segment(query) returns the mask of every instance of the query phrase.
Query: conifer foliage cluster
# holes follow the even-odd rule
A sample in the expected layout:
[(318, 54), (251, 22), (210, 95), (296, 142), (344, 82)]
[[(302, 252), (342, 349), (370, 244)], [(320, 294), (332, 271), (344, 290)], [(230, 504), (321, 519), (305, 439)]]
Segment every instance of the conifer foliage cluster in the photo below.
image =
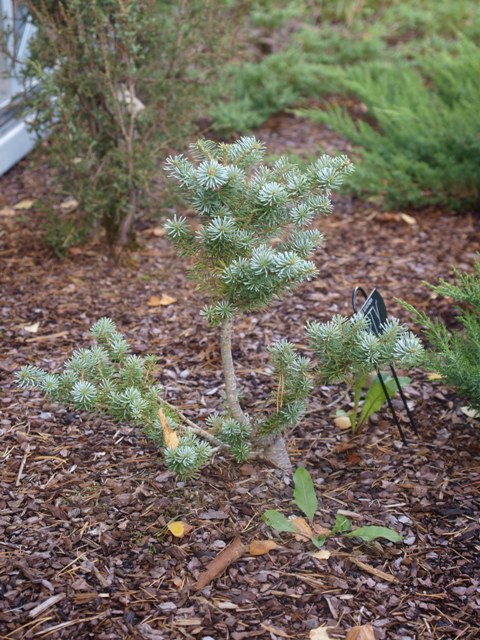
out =
[[(168, 235), (179, 252), (194, 259), (194, 267), (189, 271), (199, 286), (209, 292), (213, 302), (202, 310), (208, 321), (214, 326), (233, 316), (235, 312), (263, 309), (275, 298), (316, 274), (315, 265), (309, 260), (316, 248), (322, 245), (324, 238), (318, 230), (309, 227), (317, 215), (328, 215), (332, 209), (329, 196), (353, 170), (352, 165), (346, 156), (333, 157), (323, 156), (303, 171), (282, 156), (271, 168), (261, 163), (264, 153), (263, 145), (253, 137), (243, 137), (232, 145), (203, 140), (192, 146), (193, 163), (182, 155), (167, 159), (166, 169), (178, 182), (198, 216), (201, 226), (195, 233), (184, 217), (176, 217), (166, 225)], [(281, 237), (281, 241), (274, 245), (271, 240)]]
[(339, 315), (333, 317), (330, 321), (325, 323), (313, 322), (307, 324), (306, 329), (310, 344), (317, 358), (316, 375), (321, 383), (332, 383), (341, 381), (353, 386), (356, 379), (365, 377), (374, 370), (394, 365), (403, 368), (411, 368), (421, 363), (424, 355), (424, 349), (419, 339), (395, 318), (389, 318), (382, 328), (382, 333), (375, 335), (371, 330), (369, 320), (360, 313), (347, 318)]
[(463, 273), (454, 269), (456, 280), (452, 283), (443, 280), (431, 287), (437, 294), (451, 298), (456, 303), (458, 327), (451, 330), (439, 319), (431, 320), (426, 313), (417, 311), (410, 305), (403, 303), (424, 327), (424, 332), (429, 344), (426, 360), (426, 367), (442, 376), (443, 381), (454, 388), (458, 394), (466, 400), (473, 409), (480, 413), (480, 260), (477, 260), (472, 273)]
[(180, 416), (161, 400), (163, 389), (155, 380), (156, 360), (154, 356), (141, 357), (130, 353), (130, 348), (124, 336), (118, 332), (112, 319), (102, 318), (92, 327), (91, 332), (98, 342), (97, 346), (76, 350), (64, 364), (64, 368), (61, 374), (51, 374), (35, 366), (24, 367), (17, 375), (17, 380), (22, 388), (39, 388), (51, 400), (81, 410), (108, 415), (117, 422), (128, 422), (139, 426), (159, 445), (163, 447), (167, 465), (182, 477), (195, 476), (211, 457), (213, 449), (208, 443), (187, 432), (179, 437), (175, 447), (167, 447), (164, 438), (164, 428), (159, 417), (159, 408), (168, 424), (168, 429), (181, 428)]

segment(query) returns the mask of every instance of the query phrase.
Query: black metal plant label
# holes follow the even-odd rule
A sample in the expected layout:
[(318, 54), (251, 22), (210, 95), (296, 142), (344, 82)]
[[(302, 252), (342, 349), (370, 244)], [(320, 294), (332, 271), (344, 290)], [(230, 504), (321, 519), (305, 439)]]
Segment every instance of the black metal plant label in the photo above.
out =
[(372, 332), (376, 335), (383, 333), (383, 327), (387, 319), (387, 312), (385, 303), (381, 295), (376, 288), (368, 296), (360, 311), (369, 322)]
[[(372, 333), (378, 336), (384, 331), (384, 325), (388, 318), (385, 302), (377, 289), (373, 289), (371, 293), (367, 296), (366, 291), (361, 287), (355, 287), (352, 297), (352, 302), (354, 313), (361, 313), (368, 320)], [(383, 390), (385, 397), (391, 411), (402, 440), (405, 445), (407, 445), (406, 439), (398, 419), (384, 380), (381, 373), (377, 368), (377, 374)], [(389, 367), (398, 389), (413, 430), (417, 435), (417, 429), (393, 364)], [(360, 292), (365, 299), (365, 301), (361, 308), (357, 311), (357, 296)]]

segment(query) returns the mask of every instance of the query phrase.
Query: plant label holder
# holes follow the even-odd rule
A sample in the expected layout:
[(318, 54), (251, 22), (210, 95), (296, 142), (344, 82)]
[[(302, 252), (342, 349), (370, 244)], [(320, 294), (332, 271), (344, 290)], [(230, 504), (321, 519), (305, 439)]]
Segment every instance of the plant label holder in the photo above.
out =
[[(387, 312), (385, 303), (382, 296), (375, 287), (368, 296), (364, 288), (358, 285), (354, 290), (352, 296), (352, 305), (355, 314), (362, 313), (369, 323), (371, 332), (376, 335), (380, 335), (383, 331), (383, 326), (387, 319)], [(404, 445), (409, 446), (398, 418), (380, 370), (377, 367), (376, 372), (389, 407), (398, 430), (402, 441)], [(417, 428), (400, 383), (397, 374), (393, 365), (390, 365), (390, 369), (400, 395), (414, 434), (418, 435)], [(357, 300), (359, 292), (366, 300), (358, 310), (357, 306)]]

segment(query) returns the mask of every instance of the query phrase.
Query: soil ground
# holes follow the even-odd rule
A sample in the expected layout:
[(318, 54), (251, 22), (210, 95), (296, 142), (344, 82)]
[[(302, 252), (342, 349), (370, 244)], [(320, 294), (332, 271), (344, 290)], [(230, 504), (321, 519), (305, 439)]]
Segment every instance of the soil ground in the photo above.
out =
[[(92, 344), (87, 330), (101, 316), (110, 315), (138, 353), (153, 352), (159, 357), (159, 379), (166, 387), (167, 398), (200, 424), (223, 400), (217, 337), (197, 313), (205, 302), (185, 276), (185, 266), (157, 230), (161, 222), (144, 222), (140, 232), (141, 248), (121, 267), (92, 246), (75, 249), (61, 262), (43, 246), (34, 207), (0, 218), (2, 346), (0, 354), (2, 470), (0, 481), (0, 637), (6, 639), (46, 638), (99, 639), (245, 639), (308, 638), (310, 630), (326, 624), (331, 638), (343, 638), (351, 626), (372, 623), (378, 640), (472, 640), (479, 637), (479, 422), (462, 413), (462, 400), (418, 370), (406, 393), (418, 426), (418, 437), (411, 434), (400, 404), (396, 401), (410, 444), (403, 447), (388, 411), (381, 411), (354, 440), (334, 425), (335, 410), (348, 404), (342, 387), (318, 387), (305, 420), (287, 439), (293, 464), (306, 466), (313, 476), (319, 496), (318, 522), (329, 527), (340, 510), (356, 523), (391, 526), (405, 537), (404, 544), (359, 544), (349, 539), (328, 540), (329, 560), (313, 559), (311, 547), (286, 535), (276, 537), (261, 521), (262, 512), (271, 507), (295, 514), (290, 481), (275, 469), (247, 464), (237, 466), (219, 457), (195, 482), (181, 482), (166, 470), (158, 451), (140, 430), (48, 404), (39, 394), (17, 388), (12, 376), (22, 365), (35, 364), (56, 372), (75, 348)], [(246, 316), (238, 322), (234, 349), (248, 412), (262, 412), (269, 389), (266, 346), (283, 335), (304, 349), (304, 322), (315, 319), (325, 320), (335, 313), (349, 314), (353, 286), (379, 287), (391, 313), (409, 321), (395, 298), (402, 298), (450, 322), (454, 311), (422, 283), (450, 275), (450, 265), (470, 269), (480, 244), (480, 219), (441, 211), (408, 212), (416, 220), (381, 212), (376, 205), (337, 196), (334, 215), (319, 222), (328, 242), (316, 257), (320, 275), (264, 313)], [(315, 150), (317, 142), (329, 143), (328, 132), (287, 116), (273, 118), (259, 133), (271, 152)], [(273, 536), (282, 547), (260, 557), (245, 555), (201, 592), (191, 588), (202, 569), (239, 534), (244, 543)], [(53, 180), (46, 168), (27, 159), (0, 180), (0, 210), (26, 198), (39, 199)], [(164, 525), (178, 517), (194, 528), (183, 539), (173, 538)], [(149, 298), (165, 293), (177, 301), (167, 306), (149, 307)], [(34, 607), (58, 595), (42, 613)]]

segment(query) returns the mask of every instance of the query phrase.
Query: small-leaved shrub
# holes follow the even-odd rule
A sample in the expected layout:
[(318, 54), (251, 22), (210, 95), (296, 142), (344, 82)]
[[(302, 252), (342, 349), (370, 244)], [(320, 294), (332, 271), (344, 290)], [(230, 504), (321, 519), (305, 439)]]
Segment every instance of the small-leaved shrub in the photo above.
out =
[(50, 164), (56, 169), (59, 190), (66, 196), (72, 196), (80, 203), (74, 219), (79, 233), (85, 235), (98, 225), (103, 226), (109, 243), (124, 246), (132, 240), (135, 219), (141, 211), (153, 210), (152, 186), (159, 156), (165, 147), (178, 144), (190, 133), (210, 91), (209, 79), (214, 68), (218, 70), (228, 24), (233, 24), (235, 12), (228, 10), (229, 0), (195, 0), (188, 2), (157, 0), (67, 0), (29, 0), (26, 4), (36, 29), (23, 70), (26, 91), (23, 97), (28, 113), (30, 126), (40, 138), (48, 136), (48, 143), (45, 147)]

